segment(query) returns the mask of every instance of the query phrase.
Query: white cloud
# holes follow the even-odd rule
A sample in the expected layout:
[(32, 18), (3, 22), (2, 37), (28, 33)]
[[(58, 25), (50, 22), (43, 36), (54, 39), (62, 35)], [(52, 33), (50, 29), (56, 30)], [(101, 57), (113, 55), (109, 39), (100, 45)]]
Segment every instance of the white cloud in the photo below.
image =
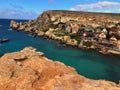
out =
[(2, 8), (4, 9), (0, 9), (0, 18), (4, 18), (15, 19), (35, 19), (39, 16), (38, 15), (36, 12), (30, 11), (21, 10), (17, 9), (14, 9)]
[(95, 10), (108, 9), (116, 8), (120, 6), (120, 3), (118, 2), (117, 2), (104, 1), (100, 2), (99, 2), (91, 4), (81, 4), (77, 5), (74, 7), (70, 8), (70, 10), (83, 11)]
[(52, 4), (56, 1), (53, 0), (47, 0)]
[(33, 11), (29, 11), (25, 10), (25, 8), (20, 5), (15, 4), (11, 3), (10, 2), (10, 6), (13, 8), (0, 8), (0, 18), (4, 18), (15, 19), (36, 19), (37, 18), (39, 14)]
[(22, 6), (11, 3), (9, 4), (15, 9), (23, 10), (25, 8), (23, 7)]
[(112, 11), (107, 10), (103, 12), (109, 13), (112, 13)]

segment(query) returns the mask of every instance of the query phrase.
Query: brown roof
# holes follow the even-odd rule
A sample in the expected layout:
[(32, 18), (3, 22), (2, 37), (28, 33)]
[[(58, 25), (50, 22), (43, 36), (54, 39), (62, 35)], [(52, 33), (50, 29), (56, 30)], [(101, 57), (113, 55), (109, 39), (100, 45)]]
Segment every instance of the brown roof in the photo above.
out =
[(118, 44), (120, 45), (120, 40), (118, 40), (117, 43)]
[(106, 38), (106, 34), (102, 33), (98, 35), (100, 36), (98, 37), (102, 38)]
[(113, 36), (109, 39), (112, 41), (117, 41), (117, 39)]

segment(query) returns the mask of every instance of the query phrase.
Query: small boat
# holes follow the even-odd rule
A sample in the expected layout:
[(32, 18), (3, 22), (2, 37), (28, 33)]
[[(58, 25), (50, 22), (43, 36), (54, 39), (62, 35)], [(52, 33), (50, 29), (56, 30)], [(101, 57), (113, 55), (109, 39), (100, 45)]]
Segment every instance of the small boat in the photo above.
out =
[(0, 43), (6, 42), (10, 40), (7, 38), (2, 38), (4, 39), (0, 39)]

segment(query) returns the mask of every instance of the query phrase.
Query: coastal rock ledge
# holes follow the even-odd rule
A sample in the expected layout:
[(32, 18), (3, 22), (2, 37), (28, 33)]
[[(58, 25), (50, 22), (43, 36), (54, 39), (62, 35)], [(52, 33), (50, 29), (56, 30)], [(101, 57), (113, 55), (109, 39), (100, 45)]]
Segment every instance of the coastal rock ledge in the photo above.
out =
[(8, 53), (4, 55), (0, 58), (0, 90), (120, 90), (120, 84), (117, 84), (113, 82), (102, 80), (95, 80), (89, 79), (77, 74), (77, 73), (74, 68), (67, 66), (60, 62), (56, 61), (48, 60), (50, 59), (46, 58), (42, 52), (36, 52), (36, 49), (31, 47), (27, 47), (25, 48), (19, 52)]

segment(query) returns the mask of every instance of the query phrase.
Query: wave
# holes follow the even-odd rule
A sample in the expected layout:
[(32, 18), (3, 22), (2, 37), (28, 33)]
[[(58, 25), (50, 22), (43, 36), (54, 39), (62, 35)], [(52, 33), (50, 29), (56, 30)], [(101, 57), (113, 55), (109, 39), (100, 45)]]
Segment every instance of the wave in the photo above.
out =
[(0, 25), (1, 28), (3, 25)]
[(6, 30), (11, 31), (13, 30), (10, 28)]
[(36, 35), (32, 34), (28, 34), (28, 36), (32, 37), (36, 37)]

